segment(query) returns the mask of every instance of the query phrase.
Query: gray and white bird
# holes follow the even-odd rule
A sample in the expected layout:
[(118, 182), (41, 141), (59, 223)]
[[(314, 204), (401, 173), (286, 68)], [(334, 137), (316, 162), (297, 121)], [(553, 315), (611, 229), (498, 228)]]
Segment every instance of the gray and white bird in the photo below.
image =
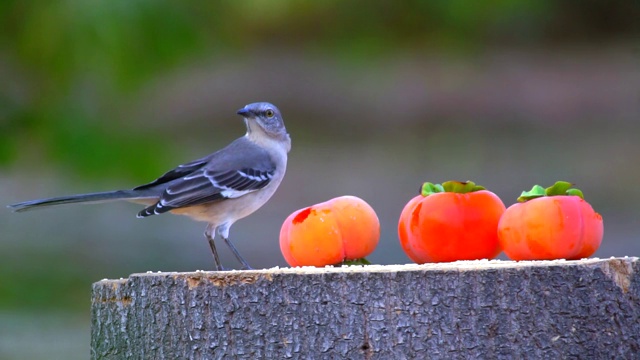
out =
[(146, 205), (136, 216), (140, 218), (169, 212), (188, 216), (195, 220), (207, 222), (205, 234), (213, 254), (216, 270), (223, 270), (214, 242), (216, 233), (222, 238), (245, 269), (251, 268), (229, 240), (229, 230), (233, 223), (253, 213), (268, 201), (280, 184), (285, 174), (287, 163), (287, 155), (291, 147), (291, 141), (278, 108), (268, 102), (251, 103), (236, 112), (244, 117), (247, 130), (246, 134), (215, 153), (179, 166), (163, 175), (154, 181), (131, 189), (57, 197), (23, 202), (7, 206), (12, 210), (18, 212), (62, 204), (100, 202), (123, 200)]

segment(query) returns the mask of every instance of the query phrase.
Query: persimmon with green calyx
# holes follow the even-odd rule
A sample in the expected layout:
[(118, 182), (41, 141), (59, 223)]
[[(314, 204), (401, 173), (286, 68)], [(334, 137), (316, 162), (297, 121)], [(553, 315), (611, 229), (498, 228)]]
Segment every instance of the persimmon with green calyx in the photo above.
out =
[(501, 245), (506, 255), (513, 260), (524, 260), (581, 259), (593, 255), (600, 245), (603, 237), (603, 221), (601, 215), (595, 212), (591, 205), (584, 200), (583, 194), (580, 190), (573, 188), (571, 182), (559, 181), (552, 186), (546, 189), (538, 185), (534, 186), (531, 191), (524, 191), (518, 199), (518, 203), (511, 206), (504, 213), (499, 223), (498, 232)]
[(379, 242), (380, 232), (380, 226), (378, 218), (373, 208), (362, 199), (352, 196), (342, 196), (294, 212), (284, 221), (280, 233), (280, 248), (285, 259), (290, 266), (313, 266), (369, 264), (364, 258), (373, 252)]
[(450, 262), (460, 260), (493, 259), (501, 252), (497, 234), (498, 222), (506, 207), (497, 195), (472, 182), (447, 181), (442, 184), (423, 183), (420, 194), (409, 201), (405, 206), (400, 216), (398, 230), (401, 246), (410, 259), (419, 264), (430, 262)]

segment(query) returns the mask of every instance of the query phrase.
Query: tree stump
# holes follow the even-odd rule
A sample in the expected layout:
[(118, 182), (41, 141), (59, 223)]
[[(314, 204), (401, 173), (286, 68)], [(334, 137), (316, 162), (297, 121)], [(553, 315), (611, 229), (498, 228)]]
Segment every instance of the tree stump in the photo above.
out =
[(239, 358), (255, 359), (312, 358), (352, 359), (461, 358), (483, 359), (636, 358), (640, 352), (640, 259), (626, 257), (572, 261), (468, 261), (440, 264), (330, 268), (273, 269), (250, 271), (133, 274), (128, 279), (99, 281), (93, 285), (91, 351), (92, 359), (206, 359)]

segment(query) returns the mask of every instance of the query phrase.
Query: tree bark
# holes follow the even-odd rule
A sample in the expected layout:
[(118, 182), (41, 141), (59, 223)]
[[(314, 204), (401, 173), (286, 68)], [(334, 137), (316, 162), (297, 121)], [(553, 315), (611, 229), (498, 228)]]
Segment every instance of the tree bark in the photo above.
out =
[(640, 351), (640, 259), (624, 257), (601, 260), (516, 262), (506, 261), (471, 261), (441, 264), (331, 268), (274, 269), (251, 271), (134, 274), (124, 280), (104, 280), (93, 284), (91, 351), (92, 359), (219, 359), (223, 358), (272, 359), (294, 358), (369, 359), (439, 358), (452, 359), (634, 358)]

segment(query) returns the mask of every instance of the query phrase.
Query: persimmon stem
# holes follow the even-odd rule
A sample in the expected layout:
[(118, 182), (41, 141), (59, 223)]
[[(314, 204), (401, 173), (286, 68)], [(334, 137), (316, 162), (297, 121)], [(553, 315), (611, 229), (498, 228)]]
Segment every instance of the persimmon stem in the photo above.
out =
[(569, 182), (563, 181), (557, 181), (555, 184), (547, 188), (546, 189), (539, 185), (534, 185), (530, 191), (523, 191), (521, 195), (517, 200), (519, 202), (525, 202), (537, 198), (547, 196), (578, 196), (584, 200), (584, 196), (581, 190), (574, 188), (572, 188), (573, 184)]
[(441, 184), (434, 184), (429, 182), (425, 182), (421, 188), (421, 192), (422, 196), (428, 196), (436, 193), (449, 192), (458, 193), (463, 194), (476, 191), (485, 190), (484, 186), (477, 185), (471, 181), (460, 182), (462, 181), (455, 181), (451, 180), (453, 181), (448, 181)]

